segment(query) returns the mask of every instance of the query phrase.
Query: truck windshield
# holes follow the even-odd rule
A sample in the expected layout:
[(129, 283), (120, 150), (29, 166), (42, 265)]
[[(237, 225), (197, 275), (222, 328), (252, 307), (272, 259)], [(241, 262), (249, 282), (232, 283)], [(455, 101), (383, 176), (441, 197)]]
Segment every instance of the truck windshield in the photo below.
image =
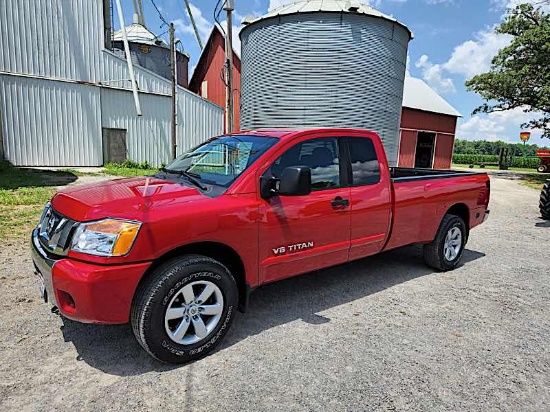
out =
[(201, 184), (220, 186), (226, 188), (230, 186), (252, 163), (276, 143), (278, 139), (264, 136), (242, 135), (227, 135), (212, 139), (192, 149), (186, 153), (178, 157), (164, 168), (162, 170), (168, 173), (178, 174), (185, 178), (196, 180)]

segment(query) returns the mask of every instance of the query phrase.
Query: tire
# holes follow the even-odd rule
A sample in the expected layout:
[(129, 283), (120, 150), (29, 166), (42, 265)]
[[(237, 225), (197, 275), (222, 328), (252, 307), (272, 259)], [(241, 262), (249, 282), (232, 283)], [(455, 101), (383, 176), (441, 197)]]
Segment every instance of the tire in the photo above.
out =
[(547, 172), (548, 167), (545, 165), (540, 165), (539, 167), (538, 165), (537, 171), (541, 173), (543, 173)]
[(443, 218), (434, 240), (431, 243), (424, 245), (423, 252), (425, 263), (430, 267), (440, 271), (448, 271), (454, 269), (460, 262), (467, 240), (468, 232), (463, 219), (457, 216), (446, 214)]
[(235, 280), (227, 268), (216, 260), (201, 255), (187, 255), (166, 262), (154, 270), (138, 288), (133, 301), (131, 311), (131, 323), (134, 334), (141, 345), (151, 356), (163, 362), (180, 364), (201, 358), (214, 350), (228, 331), (234, 318), (238, 302), (238, 290)]
[(545, 183), (541, 192), (539, 204), (539, 207), (542, 218), (546, 220), (550, 220), (550, 180)]

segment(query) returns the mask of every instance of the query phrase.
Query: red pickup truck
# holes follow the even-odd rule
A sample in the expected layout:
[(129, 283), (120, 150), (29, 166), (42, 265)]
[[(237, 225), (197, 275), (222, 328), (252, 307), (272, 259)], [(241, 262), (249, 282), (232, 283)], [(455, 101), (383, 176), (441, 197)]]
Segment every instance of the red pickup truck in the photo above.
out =
[(245, 311), (251, 290), (263, 284), (361, 258), (409, 244), (423, 244), (425, 262), (434, 269), (443, 271), (455, 268), (460, 260), (471, 229), (484, 221), (488, 215), (490, 183), (487, 174), (434, 170), (389, 168), (380, 138), (375, 133), (354, 129), (285, 129), (250, 131), (216, 137), (180, 156), (154, 176), (120, 179), (61, 190), (45, 208), (39, 224), (32, 234), (32, 253), (36, 271), (42, 283), (42, 294), (63, 316), (80, 322), (113, 324), (130, 322), (137, 340), (149, 354), (164, 362), (181, 363), (198, 358), (213, 350), (227, 332), (237, 309)]

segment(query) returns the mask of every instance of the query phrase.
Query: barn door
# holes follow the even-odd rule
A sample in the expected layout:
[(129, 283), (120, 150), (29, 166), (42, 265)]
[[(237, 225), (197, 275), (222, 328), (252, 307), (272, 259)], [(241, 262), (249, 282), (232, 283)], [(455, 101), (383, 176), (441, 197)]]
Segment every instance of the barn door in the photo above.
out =
[(103, 140), (103, 163), (123, 163), (127, 158), (126, 129), (122, 129), (102, 128)]

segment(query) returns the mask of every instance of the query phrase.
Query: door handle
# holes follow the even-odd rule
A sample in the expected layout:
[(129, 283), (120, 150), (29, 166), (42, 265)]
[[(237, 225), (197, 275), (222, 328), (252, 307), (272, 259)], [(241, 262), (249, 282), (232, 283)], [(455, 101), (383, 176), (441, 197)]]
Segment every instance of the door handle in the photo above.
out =
[(344, 208), (349, 206), (349, 199), (345, 199), (339, 196), (338, 196), (330, 202), (333, 208)]

